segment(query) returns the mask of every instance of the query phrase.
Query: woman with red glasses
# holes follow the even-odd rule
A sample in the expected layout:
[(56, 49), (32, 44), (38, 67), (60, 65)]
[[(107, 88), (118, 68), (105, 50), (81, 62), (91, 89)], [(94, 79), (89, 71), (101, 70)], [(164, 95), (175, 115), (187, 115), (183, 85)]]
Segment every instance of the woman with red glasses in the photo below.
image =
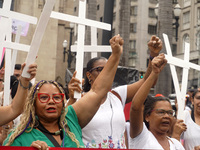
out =
[(165, 58), (164, 54), (160, 54), (159, 56), (154, 58), (152, 62), (152, 71), (150, 75), (144, 83), (139, 89), (135, 95), (132, 101), (130, 112), (130, 134), (129, 149), (150, 149), (173, 150), (184, 150), (184, 149), (180, 142), (174, 138), (170, 138), (167, 136), (173, 120), (174, 110), (173, 110), (170, 102), (167, 98), (163, 97), (150, 97), (152, 96), (147, 97), (150, 90), (153, 85), (157, 79), (159, 74), (167, 62)]
[[(144, 78), (132, 84), (117, 87), (113, 89), (105, 95), (102, 99), (100, 108), (90, 122), (82, 129), (83, 137), (83, 141), (86, 147), (93, 148), (126, 148), (124, 135), (125, 129), (125, 118), (123, 110), (126, 103), (130, 102), (137, 91), (147, 78), (151, 72), (151, 62), (149, 65)], [(83, 88), (84, 92), (88, 92), (94, 85), (94, 83), (107, 62), (107, 59), (103, 57), (97, 57), (92, 59), (87, 63), (85, 83)], [(157, 56), (162, 48), (162, 42), (157, 36), (152, 36), (151, 40), (149, 41), (148, 46), (150, 50), (150, 62), (153, 58), (153, 57)], [(68, 86), (69, 90), (70, 99), (69, 103), (72, 103), (76, 101), (73, 97), (73, 91), (76, 90), (80, 92), (80, 87), (77, 86), (77, 80), (73, 77)]]
[(104, 97), (111, 87), (113, 81), (123, 48), (123, 39), (118, 35), (110, 39), (110, 44), (112, 49), (112, 53), (109, 59), (101, 73), (99, 75), (90, 91), (83, 97), (77, 102), (65, 108), (64, 100), (65, 98), (63, 89), (54, 81), (41, 81), (34, 85), (27, 99), (24, 112), (20, 123), (18, 127), (10, 134), (4, 144), (4, 145), (19, 146), (31, 146), (43, 150), (45, 150), (49, 147), (84, 147), (82, 140), (82, 133), (81, 128), (85, 127), (92, 118), (98, 109), (101, 103), (102, 98)]

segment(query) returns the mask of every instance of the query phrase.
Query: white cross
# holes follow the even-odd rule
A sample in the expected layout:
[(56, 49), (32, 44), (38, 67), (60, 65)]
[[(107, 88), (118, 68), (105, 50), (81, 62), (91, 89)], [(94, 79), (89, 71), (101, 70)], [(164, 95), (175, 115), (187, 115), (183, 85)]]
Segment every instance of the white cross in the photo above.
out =
[(21, 76), (29, 78), (30, 76), (31, 75), (27, 73), (28, 69), (28, 66), (33, 63), (34, 63), (40, 46), (46, 28), (49, 20), (50, 19), (50, 15), (52, 11), (56, 0), (47, 0), (45, 4), (42, 12), (38, 23), (31, 42), (30, 50), (27, 56), (26, 61), (26, 66), (25, 66)]
[[(56, 12), (52, 12), (51, 17), (53, 18), (62, 20), (75, 23), (78, 24), (78, 32), (77, 47), (78, 51), (76, 57), (76, 72), (77, 70), (76, 79), (77, 77), (80, 81), (82, 80), (83, 68), (83, 59), (84, 49), (85, 29), (85, 25), (102, 29), (107, 30), (111, 30), (111, 25), (109, 24), (104, 23), (92, 20), (86, 19), (86, 0), (79, 0), (79, 13), (78, 17), (69, 15)], [(74, 95), (75, 98), (79, 98), (81, 97), (81, 93), (75, 92)], [(82, 87), (81, 83), (80, 86), (81, 87)]]
[[(0, 17), (1, 15), (0, 24), (0, 55), (1, 55), (3, 51), (3, 47), (5, 47), (6, 48), (5, 53), (5, 73), (4, 80), (5, 78), (4, 89), (4, 105), (8, 105), (9, 104), (10, 86), (11, 65), (11, 50), (12, 48), (17, 49), (26, 49), (29, 47), (26, 45), (16, 44), (11, 42), (11, 27), (12, 23), (11, 19), (15, 19), (23, 21), (34, 24), (38, 23), (37, 22), (37, 18), (35, 17), (30, 16), (22, 14), (16, 12), (10, 11), (11, 4), (11, 0), (6, 0), (5, 2), (4, 0), (3, 6), (0, 10)], [(6, 42), (5, 40), (6, 37)]]
[[(190, 45), (189, 43), (185, 43), (185, 47), (184, 60), (179, 59), (174, 57), (172, 57), (171, 48), (169, 42), (168, 36), (165, 34), (163, 34), (165, 44), (167, 53), (169, 55), (165, 55), (165, 56), (167, 60), (170, 65), (171, 73), (172, 73), (172, 77), (175, 89), (176, 97), (177, 95), (178, 109), (178, 114), (177, 118), (179, 119), (183, 119), (183, 121), (185, 117), (183, 112), (185, 107), (185, 99), (187, 86), (188, 80), (188, 70), (191, 68), (200, 71), (200, 66), (189, 62), (189, 57)], [(180, 91), (179, 84), (177, 74), (176, 69), (175, 71), (175, 66), (179, 66), (179, 67), (183, 68), (183, 73), (182, 80), (181, 89)]]
[[(91, 52), (91, 58), (97, 57), (97, 52), (112, 52), (112, 50), (110, 46), (105, 45), (97, 46), (97, 28), (93, 27), (91, 27), (91, 45), (85, 45), (84, 48), (84, 52)], [(73, 52), (77, 52), (77, 45), (72, 45), (71, 47), (71, 51)]]

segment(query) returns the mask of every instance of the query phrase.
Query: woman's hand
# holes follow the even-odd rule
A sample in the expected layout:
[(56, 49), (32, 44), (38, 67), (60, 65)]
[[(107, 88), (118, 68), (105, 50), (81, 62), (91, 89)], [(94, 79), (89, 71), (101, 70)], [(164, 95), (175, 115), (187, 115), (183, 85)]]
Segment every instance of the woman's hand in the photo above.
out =
[(200, 145), (196, 146), (195, 145), (194, 150), (200, 150)]
[[(37, 69), (37, 65), (38, 64), (34, 63), (30, 65), (28, 71), (26, 71), (30, 74), (30, 78), (25, 78), (21, 76), (20, 77), (19, 81), (22, 86), (26, 88), (29, 86), (29, 81), (33, 79), (36, 75)], [(26, 64), (24, 64), (26, 63), (22, 64), (22, 72), (24, 68)]]
[(165, 60), (165, 56), (162, 52), (162, 54), (160, 54), (156, 57), (154, 57), (154, 59), (152, 61), (152, 71), (157, 74), (161, 72), (166, 64), (167, 62), (166, 58)]
[(43, 150), (48, 150), (49, 148), (49, 147), (46, 143), (46, 142), (41, 141), (37, 140), (37, 141), (32, 142), (31, 147), (38, 148), (36, 149)]
[[(34, 63), (30, 65), (28, 71), (26, 71), (30, 74), (30, 78), (25, 78), (25, 80), (29, 81), (33, 79), (36, 75), (37, 69), (37, 65), (38, 64)], [(22, 64), (22, 72), (24, 68), (26, 64), (24, 64), (26, 63)], [(23, 78), (23, 77), (22, 76), (22, 78)]]
[(80, 86), (78, 85), (81, 83), (79, 79), (75, 78), (77, 72), (76, 70), (73, 74), (73, 76), (68, 85), (69, 97), (70, 99), (74, 99), (74, 91), (76, 91), (80, 93), (82, 92), (82, 90)]
[(153, 35), (148, 43), (148, 47), (150, 51), (150, 55), (151, 57), (155, 57), (158, 56), (158, 55), (162, 48), (162, 41), (158, 38), (160, 37), (156, 37), (155, 35)]
[(119, 34), (115, 36), (110, 39), (110, 42), (109, 40), (112, 50), (112, 54), (116, 54), (121, 55), (123, 51), (123, 47), (124, 41), (120, 36)]

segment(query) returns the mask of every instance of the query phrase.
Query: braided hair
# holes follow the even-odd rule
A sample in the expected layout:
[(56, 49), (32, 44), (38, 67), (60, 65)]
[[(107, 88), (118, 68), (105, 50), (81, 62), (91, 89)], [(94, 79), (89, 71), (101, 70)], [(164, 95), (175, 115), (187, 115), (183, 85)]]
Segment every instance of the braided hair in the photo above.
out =
[[(41, 81), (37, 83), (32, 87), (30, 92), (28, 96), (26, 101), (24, 110), (20, 123), (17, 127), (16, 129), (13, 129), (13, 133), (10, 137), (8, 143), (5, 145), (7, 146), (11, 145), (16, 138), (20, 136), (23, 132), (31, 132), (33, 128), (37, 127), (39, 124), (37, 120), (35, 109), (35, 103), (39, 89), (45, 84), (52, 84), (56, 86), (62, 94), (64, 91), (63, 89), (57, 82), (53, 81), (49, 81), (41, 80)], [(72, 141), (76, 143), (77, 147), (80, 147), (80, 143), (79, 142), (76, 138), (74, 133), (70, 132), (69, 128), (67, 124), (67, 120), (65, 119), (68, 109), (64, 107), (65, 105), (63, 104), (63, 109), (62, 107), (61, 115), (59, 120), (59, 124), (64, 130), (66, 134), (70, 137)], [(64, 104), (64, 102), (66, 98), (65, 97), (63, 102)]]

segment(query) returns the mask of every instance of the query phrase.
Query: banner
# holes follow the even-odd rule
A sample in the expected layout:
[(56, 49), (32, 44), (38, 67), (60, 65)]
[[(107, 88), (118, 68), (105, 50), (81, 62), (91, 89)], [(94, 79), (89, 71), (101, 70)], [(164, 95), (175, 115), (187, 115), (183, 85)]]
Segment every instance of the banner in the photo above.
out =
[[(12, 146), (0, 146), (0, 150), (39, 150), (36, 148), (30, 147), (26, 147)], [(54, 147), (50, 147), (49, 150), (112, 150), (110, 149), (105, 149), (103, 148), (104, 149), (100, 148), (102, 149), (94, 148), (68, 148)], [(132, 150), (140, 150), (138, 149), (129, 149)], [(121, 150), (119, 149), (112, 149), (115, 150)], [(147, 148), (146, 150), (148, 150)]]
[(12, 33), (16, 34), (18, 26), (21, 26), (22, 28), (21, 36), (26, 36), (28, 32), (29, 27), (29, 23), (17, 20), (13, 19), (12, 20)]

